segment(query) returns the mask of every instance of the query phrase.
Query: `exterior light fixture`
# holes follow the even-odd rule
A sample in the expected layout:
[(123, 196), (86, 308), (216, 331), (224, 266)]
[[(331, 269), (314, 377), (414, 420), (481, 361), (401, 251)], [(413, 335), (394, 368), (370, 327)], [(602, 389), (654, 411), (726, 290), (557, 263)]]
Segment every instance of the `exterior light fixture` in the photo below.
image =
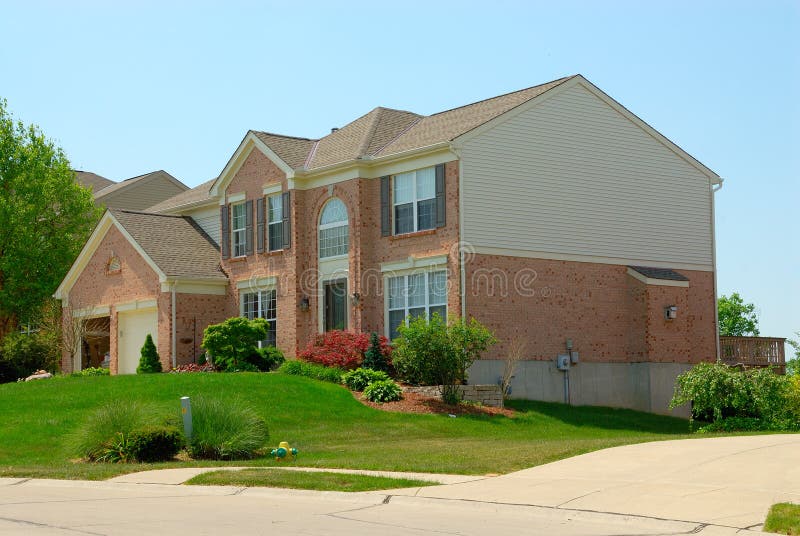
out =
[(673, 320), (677, 318), (677, 312), (678, 308), (674, 305), (670, 305), (670, 306), (665, 307), (665, 319), (668, 320)]
[(358, 306), (360, 303), (361, 297), (360, 293), (356, 293), (351, 294), (351, 299), (353, 306)]
[(307, 296), (303, 296), (300, 301), (299, 306), (300, 310), (304, 312), (308, 311), (310, 307), (309, 299)]

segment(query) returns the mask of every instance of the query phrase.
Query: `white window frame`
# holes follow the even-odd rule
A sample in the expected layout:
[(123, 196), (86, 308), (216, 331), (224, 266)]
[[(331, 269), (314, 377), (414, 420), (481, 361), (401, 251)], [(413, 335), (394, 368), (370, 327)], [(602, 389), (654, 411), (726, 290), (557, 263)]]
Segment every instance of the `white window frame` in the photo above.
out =
[[(447, 320), (448, 308), (448, 294), (447, 290), (448, 278), (448, 271), (446, 267), (440, 265), (424, 270), (417, 269), (401, 272), (390, 272), (384, 274), (385, 313), (384, 318), (385, 335), (388, 339), (393, 340), (393, 335), (391, 327), (390, 316), (391, 312), (404, 311), (403, 322), (408, 326), (409, 309), (420, 309), (424, 307), (425, 311), (425, 317), (430, 320), (430, 311), (431, 307), (444, 307), (444, 319)], [(413, 307), (409, 307), (409, 277), (413, 276), (425, 273), (425, 290), (424, 295), (425, 299), (424, 303)], [(430, 287), (433, 275), (437, 273), (444, 273), (445, 277), (445, 294), (442, 303), (430, 303)], [(403, 292), (404, 302), (403, 307), (391, 307), (389, 290), (390, 286), (390, 280), (401, 278), (404, 280)]]
[[(347, 257), (349, 253), (349, 217), (347, 214), (347, 207), (341, 199), (335, 198), (339, 203), (341, 203), (345, 211), (346, 219), (343, 221), (339, 221), (331, 223), (318, 225), (318, 231), (317, 235), (318, 239), (318, 254), (320, 259), (329, 260)], [(333, 229), (346, 226), (345, 239), (345, 251), (342, 253), (338, 253), (331, 255), (327, 255), (323, 256), (322, 239), (322, 231)], [(325, 205), (320, 213), (320, 223), (323, 214), (326, 209), (333, 200), (331, 198)]]
[[(278, 251), (283, 249), (283, 234), (282, 229), (283, 223), (283, 193), (279, 193), (267, 197), (267, 251)], [(272, 244), (272, 231), (273, 226), (278, 226), (281, 230), (278, 234), (277, 240), (278, 244)], [(277, 200), (277, 210), (273, 211), (272, 206), (272, 200)], [(274, 218), (273, 212), (277, 212), (279, 214), (275, 220)]]
[[(247, 223), (246, 202), (231, 203), (231, 249), (232, 257), (242, 257), (246, 256), (246, 227)], [(236, 219), (236, 212), (238, 207), (242, 207), (241, 221), (240, 223), (241, 227), (235, 227)]]
[[(425, 230), (433, 229), (437, 226), (435, 220), (430, 228), (423, 229), (419, 229), (418, 214), (418, 206), (420, 201), (436, 200), (436, 178), (435, 165), (417, 170), (397, 174), (392, 176), (392, 187), (391, 191), (392, 201), (392, 215), (391, 213), (393, 235), (399, 235), (408, 234)], [(409, 202), (401, 203), (396, 203), (396, 191), (397, 177), (401, 175), (413, 175), (412, 186), (412, 208), (413, 230), (402, 232), (397, 232), (397, 214), (396, 207), (399, 205), (405, 205)], [(427, 171), (433, 169), (433, 194), (431, 197), (419, 198), (417, 188), (417, 174), (422, 171)]]
[[(269, 331), (275, 331), (275, 343), (277, 346), (277, 311), (278, 307), (277, 296), (277, 292), (275, 288), (269, 288), (267, 289), (249, 289), (240, 291), (240, 316), (248, 319), (257, 318), (262, 318), (269, 323)], [(255, 313), (253, 317), (248, 316), (246, 309), (246, 302), (250, 296), (255, 296)], [(274, 293), (275, 304), (275, 308), (272, 316), (268, 316), (270, 312), (268, 308), (268, 303), (272, 298), (267, 295), (269, 293)], [(260, 348), (265, 341), (259, 341)]]

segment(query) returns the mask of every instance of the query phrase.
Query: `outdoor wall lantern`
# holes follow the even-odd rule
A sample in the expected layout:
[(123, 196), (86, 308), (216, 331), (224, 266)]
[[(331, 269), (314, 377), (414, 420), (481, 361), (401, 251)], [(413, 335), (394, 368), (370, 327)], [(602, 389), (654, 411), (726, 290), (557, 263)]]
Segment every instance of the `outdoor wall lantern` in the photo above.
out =
[(309, 299), (307, 296), (303, 296), (300, 301), (299, 306), (301, 311), (305, 312), (309, 310), (310, 306)]
[(355, 292), (351, 296), (352, 306), (357, 307), (360, 303), (361, 297), (360, 293)]
[(673, 320), (677, 318), (677, 312), (678, 308), (674, 305), (670, 305), (665, 308), (665, 319), (668, 320)]

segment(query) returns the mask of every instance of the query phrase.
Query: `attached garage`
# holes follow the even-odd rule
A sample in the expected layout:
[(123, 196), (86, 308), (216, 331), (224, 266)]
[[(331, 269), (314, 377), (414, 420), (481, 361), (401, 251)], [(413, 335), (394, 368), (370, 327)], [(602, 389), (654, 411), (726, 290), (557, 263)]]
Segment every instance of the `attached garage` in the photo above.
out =
[(118, 374), (135, 374), (139, 361), (141, 349), (148, 334), (152, 336), (154, 343), (158, 345), (157, 308), (119, 312), (117, 320), (118, 364)]

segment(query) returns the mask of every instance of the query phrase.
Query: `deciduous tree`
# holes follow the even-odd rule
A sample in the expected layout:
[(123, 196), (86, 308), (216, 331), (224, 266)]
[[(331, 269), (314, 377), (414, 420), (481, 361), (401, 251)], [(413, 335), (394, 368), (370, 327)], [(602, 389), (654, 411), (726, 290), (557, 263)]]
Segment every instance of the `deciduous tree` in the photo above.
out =
[(0, 338), (39, 311), (44, 302), (55, 290), (79, 252), (98, 217), (99, 210), (95, 207), (91, 192), (77, 183), (69, 162), (63, 152), (34, 125), (27, 126), (11, 117), (6, 108), (6, 102), (0, 98)]
[(728, 297), (723, 295), (718, 300), (718, 311), (720, 335), (725, 336), (759, 336), (758, 323), (758, 317), (755, 309), (755, 305), (751, 303), (746, 304), (740, 295), (734, 292)]

